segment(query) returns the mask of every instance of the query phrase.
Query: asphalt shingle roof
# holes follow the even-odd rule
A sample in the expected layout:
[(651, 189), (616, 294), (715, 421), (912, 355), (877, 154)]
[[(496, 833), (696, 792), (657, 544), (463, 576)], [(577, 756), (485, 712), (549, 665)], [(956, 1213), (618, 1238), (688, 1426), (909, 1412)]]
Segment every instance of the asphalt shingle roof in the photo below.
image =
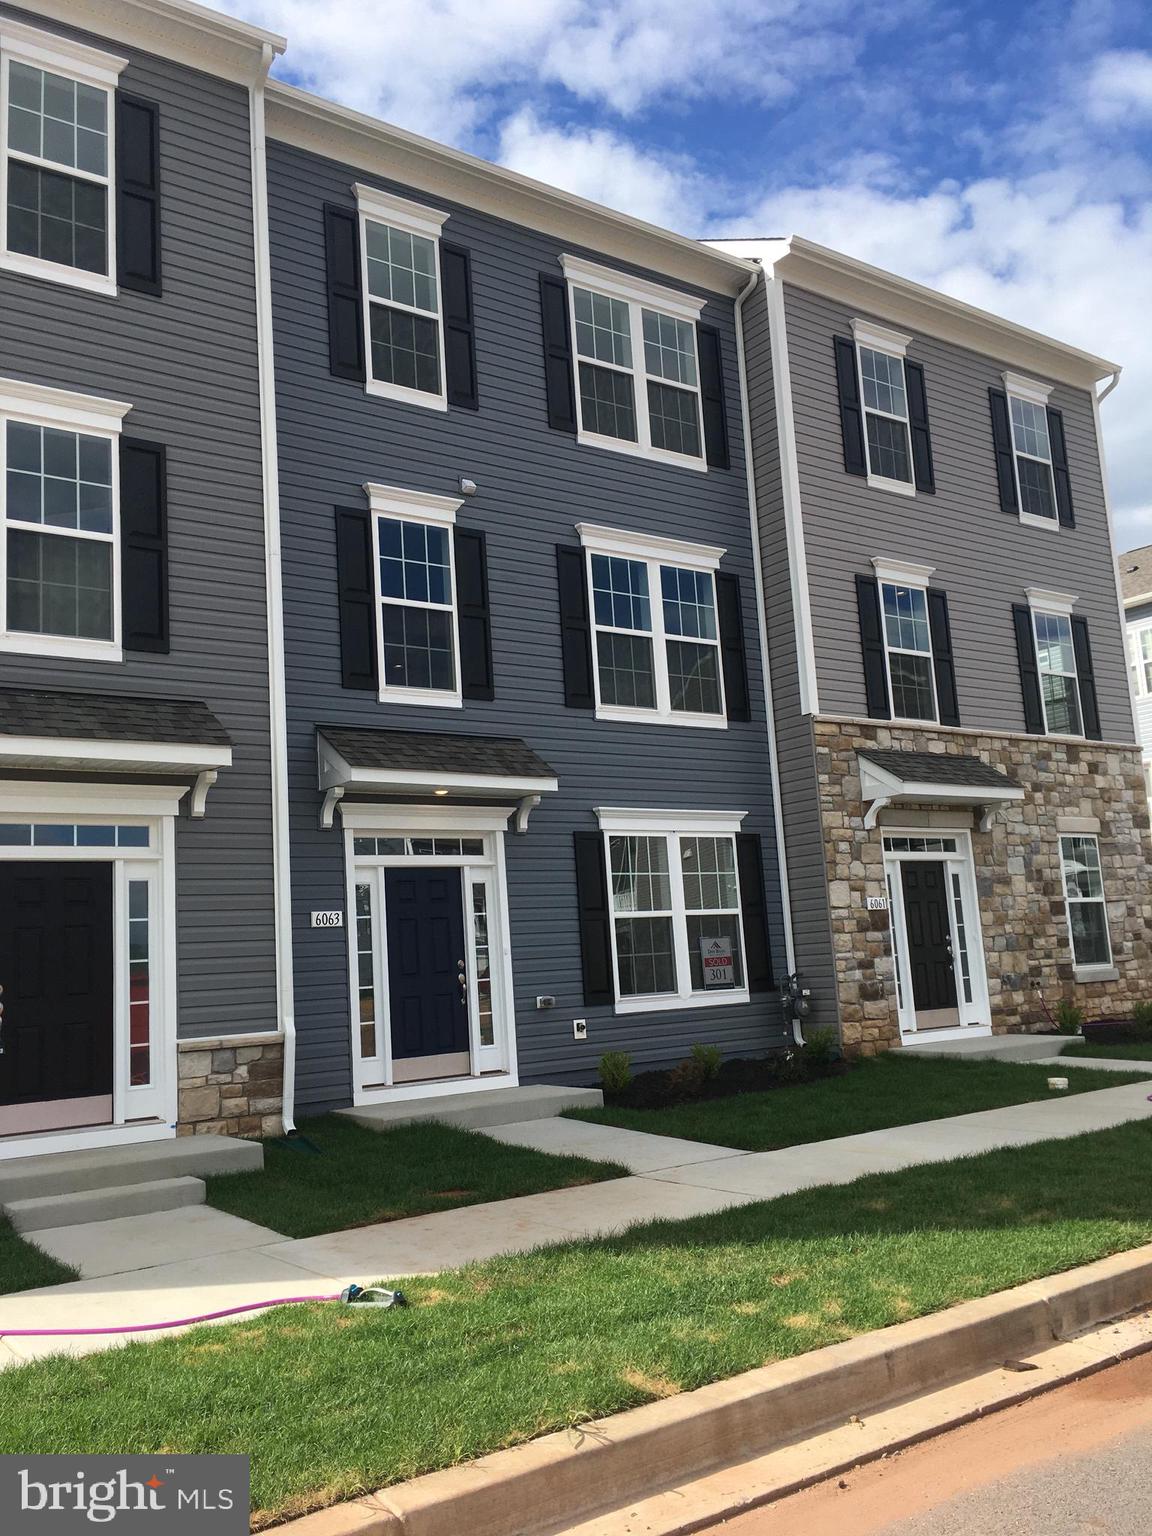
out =
[(1120, 554), (1118, 560), (1122, 595), (1125, 600), (1141, 596), (1152, 592), (1152, 544)]
[(1019, 783), (976, 757), (949, 753), (940, 754), (881, 750), (858, 751), (857, 755), (905, 782), (934, 784), (944, 786), (1019, 788)]
[(319, 726), (320, 733), (352, 767), (448, 773), (479, 774), (517, 778), (555, 778), (555, 771), (519, 738), (477, 736), (458, 734), (361, 729), (327, 726)]
[(219, 746), (231, 745), (226, 730), (202, 701), (187, 699), (163, 699), (41, 689), (0, 688), (0, 736)]

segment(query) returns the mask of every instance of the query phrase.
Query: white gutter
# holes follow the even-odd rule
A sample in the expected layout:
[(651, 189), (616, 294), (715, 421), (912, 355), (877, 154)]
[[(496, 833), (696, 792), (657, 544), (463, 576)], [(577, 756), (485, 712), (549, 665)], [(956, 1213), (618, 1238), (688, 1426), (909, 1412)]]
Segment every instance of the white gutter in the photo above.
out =
[(278, 458), (265, 127), (265, 83), (276, 53), (272, 43), (263, 44), (260, 69), (249, 90), (258, 363), (264, 515), (272, 799), (274, 899), (278, 1017), (283, 1039), (283, 1118), (285, 1133), (294, 1131), (294, 1093), (296, 1059), (288, 793), (287, 738)]
[(746, 359), (743, 330), (743, 305), (765, 274), (754, 270), (735, 302), (736, 338), (741, 408), (741, 417), (752, 542), (756, 613), (764, 691), (779, 885), (781, 897), (786, 958), (789, 974), (796, 970), (793, 930), (770, 662), (768, 645), (766, 603), (760, 543), (757, 491), (753, 455)]

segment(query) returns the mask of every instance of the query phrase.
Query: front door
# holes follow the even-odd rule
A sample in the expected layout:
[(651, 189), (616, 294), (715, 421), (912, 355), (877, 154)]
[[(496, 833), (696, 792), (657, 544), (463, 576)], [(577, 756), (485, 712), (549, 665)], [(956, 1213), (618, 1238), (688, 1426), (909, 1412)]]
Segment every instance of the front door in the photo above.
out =
[(111, 863), (0, 862), (0, 1004), (0, 1134), (106, 1123), (112, 1120), (114, 1033), (113, 966), (113, 869)]
[(942, 861), (904, 861), (901, 868), (904, 911), (917, 1030), (955, 1027), (960, 1021), (958, 1008), (948, 902), (947, 869)]
[(460, 870), (456, 868), (389, 868), (385, 875), (388, 984), (393, 1080), (399, 1082), (467, 1075), (470, 1071), (468, 990), (465, 928)]

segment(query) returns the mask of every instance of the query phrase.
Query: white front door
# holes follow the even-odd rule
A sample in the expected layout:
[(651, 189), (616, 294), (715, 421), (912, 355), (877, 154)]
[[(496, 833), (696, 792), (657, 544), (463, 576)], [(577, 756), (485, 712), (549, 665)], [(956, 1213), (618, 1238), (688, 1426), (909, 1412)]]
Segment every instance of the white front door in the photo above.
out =
[(964, 831), (934, 833), (921, 829), (905, 832), (884, 828), (883, 847), (901, 1039), (945, 1039), (955, 1035), (992, 1032), (980, 919), (969, 834)]

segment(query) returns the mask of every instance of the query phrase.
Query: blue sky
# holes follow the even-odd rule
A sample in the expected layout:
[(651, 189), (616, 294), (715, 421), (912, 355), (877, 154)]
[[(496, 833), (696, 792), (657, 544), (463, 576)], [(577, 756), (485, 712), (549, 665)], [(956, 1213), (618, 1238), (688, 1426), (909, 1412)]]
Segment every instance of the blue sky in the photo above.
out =
[(286, 33), (290, 46), (276, 73), (321, 94), (690, 235), (802, 234), (1119, 361), (1125, 376), (1102, 410), (1120, 548), (1152, 542), (1152, 8), (1138, 0), (967, 1), (889, 0), (882, 6), (835, 0), (375, 0), (225, 0), (224, 9)]

